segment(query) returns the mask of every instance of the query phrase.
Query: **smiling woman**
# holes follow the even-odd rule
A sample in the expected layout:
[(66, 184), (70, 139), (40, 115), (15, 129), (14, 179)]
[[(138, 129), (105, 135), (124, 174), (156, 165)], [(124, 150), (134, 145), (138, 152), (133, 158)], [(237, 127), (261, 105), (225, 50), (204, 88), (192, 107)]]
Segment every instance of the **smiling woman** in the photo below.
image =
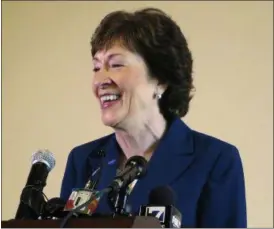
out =
[[(93, 87), (95, 95), (98, 97), (101, 107), (102, 115), (102, 120), (104, 124), (113, 127), (123, 129), (134, 120), (137, 121), (141, 118), (146, 119), (149, 117), (147, 112), (151, 110), (151, 106), (156, 107), (155, 112), (159, 113), (156, 100), (151, 98), (156, 86), (156, 80), (153, 81), (148, 75), (145, 63), (143, 59), (139, 55), (135, 54), (120, 46), (116, 45), (107, 50), (98, 51), (94, 57), (94, 80)], [(140, 115), (140, 118), (135, 117)]]
[[(180, 119), (188, 113), (189, 103), (192, 97), (193, 82), (192, 75), (192, 57), (186, 39), (178, 26), (170, 17), (160, 10), (150, 8), (137, 11), (133, 13), (121, 11), (112, 12), (104, 18), (96, 29), (91, 41), (94, 70), (93, 91), (101, 108), (101, 118), (104, 125), (112, 127), (115, 133), (74, 148), (69, 155), (67, 165), (62, 184), (61, 197), (66, 201), (72, 189), (84, 187), (88, 179), (87, 171), (98, 169), (98, 157), (97, 153), (102, 147), (105, 151), (104, 164), (114, 159), (117, 163), (110, 166), (103, 166), (102, 173), (97, 189), (106, 188), (116, 174), (117, 169), (121, 168), (127, 159), (135, 155), (142, 156), (149, 161), (147, 175), (136, 183), (128, 199), (133, 214), (138, 214), (139, 206), (147, 204), (149, 191), (159, 186), (169, 185), (177, 196), (175, 205), (183, 215), (182, 227), (246, 227), (246, 206), (244, 177), (241, 159), (236, 147), (226, 142), (191, 129)], [(110, 215), (111, 209), (106, 198), (102, 198), (96, 212)]]

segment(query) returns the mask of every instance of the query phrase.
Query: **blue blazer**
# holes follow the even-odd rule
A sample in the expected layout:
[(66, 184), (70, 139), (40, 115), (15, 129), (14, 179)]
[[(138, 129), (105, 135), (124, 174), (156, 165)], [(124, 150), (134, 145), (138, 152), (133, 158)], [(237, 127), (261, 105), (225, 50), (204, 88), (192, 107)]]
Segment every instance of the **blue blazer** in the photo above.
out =
[[(138, 213), (139, 206), (147, 204), (149, 192), (154, 188), (161, 185), (170, 185), (173, 189), (177, 196), (176, 207), (182, 214), (182, 227), (231, 227), (247, 227), (245, 187), (243, 168), (240, 156), (236, 147), (230, 144), (215, 138), (190, 129), (181, 119), (175, 118), (164, 135), (148, 164), (148, 174), (137, 182), (128, 200), (132, 208), (133, 213)], [(73, 188), (83, 188), (87, 181), (91, 172), (95, 170), (103, 163), (103, 167), (99, 182), (96, 189), (100, 190), (108, 186), (116, 175), (117, 164), (108, 162), (117, 160), (118, 156), (118, 147), (114, 133), (104, 137), (88, 143), (79, 146), (73, 149), (69, 154), (61, 188), (61, 199), (67, 200)], [(97, 210), (98, 213), (109, 214), (111, 210), (108, 205), (106, 197), (100, 200)], [(101, 158), (97, 152), (103, 149), (106, 153), (105, 157)]]

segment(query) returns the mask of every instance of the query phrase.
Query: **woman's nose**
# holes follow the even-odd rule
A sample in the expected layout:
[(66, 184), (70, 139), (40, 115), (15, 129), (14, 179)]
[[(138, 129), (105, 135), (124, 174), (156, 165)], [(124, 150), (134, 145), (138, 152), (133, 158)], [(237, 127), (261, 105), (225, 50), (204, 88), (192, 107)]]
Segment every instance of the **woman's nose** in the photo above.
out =
[(101, 89), (105, 89), (112, 84), (112, 80), (109, 78), (102, 78), (98, 79), (98, 77), (94, 82), (95, 87)]

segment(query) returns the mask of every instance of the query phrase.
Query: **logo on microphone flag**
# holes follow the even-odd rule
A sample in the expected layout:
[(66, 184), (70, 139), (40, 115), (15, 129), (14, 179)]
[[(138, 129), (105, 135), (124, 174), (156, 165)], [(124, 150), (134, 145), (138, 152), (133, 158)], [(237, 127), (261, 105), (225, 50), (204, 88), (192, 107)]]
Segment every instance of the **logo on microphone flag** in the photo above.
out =
[(146, 207), (145, 215), (148, 216), (153, 216), (159, 219), (160, 222), (164, 223), (165, 217), (165, 212), (166, 208), (165, 207), (153, 206), (148, 206), (150, 207)]
[(78, 213), (90, 215), (95, 211), (98, 206), (98, 203), (101, 197), (101, 196), (100, 192), (96, 191), (92, 191), (88, 189), (75, 189), (77, 190), (73, 190), (65, 206), (64, 210), (66, 211), (70, 211), (76, 208), (86, 202), (93, 196), (96, 197), (85, 207), (84, 207), (77, 211)]
[(67, 210), (71, 210), (75, 208), (76, 208), (74, 203), (77, 196), (77, 191), (73, 191), (70, 196), (66, 203), (66, 204), (64, 208), (65, 212)]

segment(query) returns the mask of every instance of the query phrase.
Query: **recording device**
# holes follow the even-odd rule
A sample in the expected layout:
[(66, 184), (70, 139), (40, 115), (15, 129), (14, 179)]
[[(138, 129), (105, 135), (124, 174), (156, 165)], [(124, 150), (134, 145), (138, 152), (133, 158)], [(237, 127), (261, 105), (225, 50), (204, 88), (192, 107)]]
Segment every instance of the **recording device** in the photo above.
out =
[(64, 219), (61, 223), (60, 228), (64, 227), (67, 222), (75, 213), (80, 212), (85, 214), (92, 215), (96, 209), (98, 205), (100, 199), (106, 194), (113, 192), (119, 192), (121, 188), (128, 186), (131, 182), (144, 176), (146, 172), (146, 168), (147, 162), (144, 157), (138, 156), (132, 156), (127, 162), (124, 170), (115, 177), (113, 182), (106, 188), (100, 191), (96, 191), (87, 189), (80, 189), (73, 191), (65, 209), (70, 211), (68, 215)]
[(159, 219), (160, 222), (163, 227), (168, 228), (180, 228), (181, 226), (182, 215), (181, 214), (175, 207), (175, 194), (172, 189), (168, 186), (161, 186), (154, 189), (150, 192), (149, 199), (149, 204), (144, 206), (140, 207), (139, 215), (142, 216), (153, 216)]
[(25, 186), (21, 193), (19, 206), (16, 213), (15, 219), (38, 219), (42, 212), (45, 204), (46, 203), (43, 192), (43, 189), (46, 185), (46, 180), (50, 171), (54, 168), (55, 164), (55, 160), (53, 155), (50, 151), (46, 150), (40, 150), (32, 155), (32, 166)]

